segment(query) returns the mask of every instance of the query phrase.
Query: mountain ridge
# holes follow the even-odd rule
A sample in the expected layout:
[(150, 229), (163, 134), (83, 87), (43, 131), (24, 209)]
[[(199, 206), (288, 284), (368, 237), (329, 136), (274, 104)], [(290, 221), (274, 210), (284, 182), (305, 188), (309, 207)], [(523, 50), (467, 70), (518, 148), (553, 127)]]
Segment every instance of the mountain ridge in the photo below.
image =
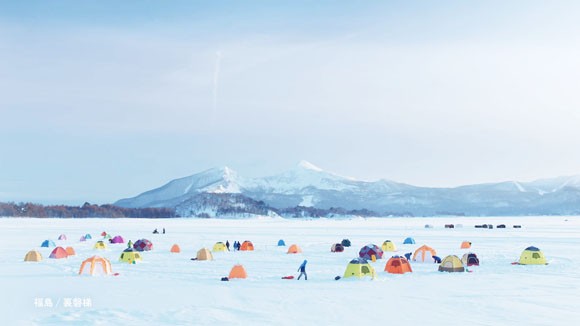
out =
[[(119, 200), (114, 205), (128, 208), (161, 207), (175, 208), (186, 216), (196, 216), (198, 211), (211, 216), (211, 212), (240, 212), (239, 205), (247, 205), (249, 211), (287, 211), (299, 207), (307, 207), (317, 210), (328, 210), (340, 208), (346, 211), (364, 211), (375, 212), (378, 216), (401, 215), (411, 215), (420, 216), (439, 215), (443, 212), (461, 215), (511, 215), (580, 214), (580, 175), (540, 179), (528, 182), (510, 181), (469, 185), (447, 188), (421, 187), (385, 179), (374, 181), (363, 181), (326, 171), (307, 161), (301, 161), (293, 168), (275, 175), (257, 178), (246, 178), (241, 176), (234, 170), (227, 167), (209, 169), (189, 176), (172, 180), (162, 186), (145, 192), (137, 196)], [(213, 211), (206, 208), (213, 193), (216, 198)], [(224, 196), (230, 196), (232, 200), (223, 200)]]

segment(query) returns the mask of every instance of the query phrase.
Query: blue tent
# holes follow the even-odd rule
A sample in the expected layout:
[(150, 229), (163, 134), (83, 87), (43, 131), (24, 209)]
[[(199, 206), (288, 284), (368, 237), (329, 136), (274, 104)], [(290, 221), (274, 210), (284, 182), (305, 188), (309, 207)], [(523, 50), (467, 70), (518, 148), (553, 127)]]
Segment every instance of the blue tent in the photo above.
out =
[(278, 246), (286, 246), (285, 242), (283, 241), (285, 240), (280, 239), (278, 242)]
[(92, 239), (91, 235), (87, 233), (84, 237), (86, 238), (84, 239), (88, 239), (86, 240), (91, 239)]
[(44, 240), (46, 241), (42, 242), (41, 247), (56, 247), (55, 243), (53, 241), (49, 240)]
[(405, 239), (403, 243), (404, 244), (415, 244), (415, 240), (413, 238), (409, 237)]

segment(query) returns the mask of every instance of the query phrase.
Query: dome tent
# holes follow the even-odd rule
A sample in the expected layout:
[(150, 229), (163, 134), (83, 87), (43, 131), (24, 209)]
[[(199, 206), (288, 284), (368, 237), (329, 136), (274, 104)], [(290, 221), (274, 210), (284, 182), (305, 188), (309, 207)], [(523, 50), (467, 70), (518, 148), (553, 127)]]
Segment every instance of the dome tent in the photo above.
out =
[(391, 241), (389, 240), (385, 240), (382, 245), (382, 250), (385, 251), (389, 251), (394, 252), (392, 251), (397, 251), (396, 248), (395, 244)]
[(476, 254), (471, 252), (469, 253), (465, 253), (462, 257), (462, 263), (467, 266), (479, 266), (479, 260)]
[(384, 271), (385, 271), (392, 274), (402, 274), (410, 272), (412, 272), (412, 269), (410, 264), (405, 257), (397, 256), (393, 256), (386, 263)]
[(359, 253), (359, 257), (363, 258), (367, 260), (371, 260), (373, 255), (374, 257), (375, 255), (375, 259), (381, 259), (383, 255), (383, 251), (377, 246), (373, 244), (370, 244), (360, 249)]
[(243, 251), (252, 251), (254, 250), (254, 246), (252, 242), (247, 240), (245, 241), (244, 241), (240, 247), (240, 250)]
[(374, 268), (370, 265), (366, 259), (362, 258), (356, 258), (352, 260), (348, 264), (343, 276), (344, 278), (355, 277), (361, 278), (366, 276), (370, 276), (373, 280), (376, 276)]
[(403, 244), (415, 244), (415, 240), (411, 237), (407, 237), (403, 242)]
[(227, 251), (226, 245), (222, 242), (218, 242), (214, 244), (212, 251), (214, 252)]
[(152, 250), (153, 245), (149, 240), (145, 239), (139, 239), (141, 240), (137, 240), (133, 245), (133, 248), (138, 251), (148, 251)]
[(173, 253), (180, 253), (181, 251), (181, 250), (178, 244), (175, 244), (171, 247), (170, 252)]
[(60, 247), (56, 247), (51, 253), (49, 257), (49, 258), (58, 259), (67, 258), (68, 256), (68, 255), (65, 249), (59, 246)]
[(127, 248), (122, 252), (120, 257), (119, 260), (120, 262), (124, 262), (132, 264), (134, 264), (138, 261), (142, 261), (142, 258), (140, 253), (136, 250), (132, 248)]
[(463, 241), (461, 244), (460, 248), (463, 249), (467, 249), (471, 248), (472, 243), (468, 241)]
[(426, 245), (423, 245), (416, 250), (413, 255), (412, 260), (418, 262), (427, 262), (427, 263), (431, 262), (433, 256), (436, 256), (436, 251), (432, 248)]
[(545, 265), (547, 264), (546, 259), (544, 255), (541, 250), (536, 247), (532, 246), (530, 246), (525, 249), (522, 253), (519, 260), (519, 264), (524, 265)]
[(210, 251), (206, 248), (203, 248), (199, 250), (196, 255), (196, 260), (200, 261), (207, 260), (213, 260), (213, 256)]
[(343, 239), (341, 242), (342, 246), (346, 247), (350, 247), (351, 245), (351, 241), (348, 239)]
[(39, 251), (34, 250), (30, 250), (25, 256), (24, 261), (30, 261), (35, 262), (42, 261), (42, 256)]
[(277, 246), (286, 246), (286, 245), (283, 239), (280, 239), (277, 244)]
[(291, 254), (302, 253), (302, 249), (297, 245), (296, 244), (292, 244), (289, 248), (287, 252), (287, 254)]
[(97, 249), (102, 250), (107, 249), (107, 245), (103, 242), (105, 241), (97, 241), (94, 246), (94, 249)]
[(87, 265), (89, 266), (88, 271), (88, 275), (95, 275), (97, 271), (96, 267), (99, 265), (101, 266), (101, 270), (104, 275), (108, 275), (112, 274), (110, 261), (106, 259), (98, 256), (92, 256), (81, 263), (79, 271), (79, 275), (83, 275), (83, 272), (87, 272)]
[(337, 243), (333, 245), (332, 244), (331, 251), (332, 252), (344, 252), (344, 246), (342, 244), (338, 243)]
[(55, 243), (51, 240), (46, 240), (42, 242), (41, 247), (56, 247)]
[(237, 264), (238, 265), (233, 266), (229, 274), (228, 279), (233, 279), (237, 278), (242, 279), (246, 279), (247, 277), (247, 273), (243, 265)]
[(456, 255), (449, 255), (443, 259), (438, 269), (441, 272), (465, 272), (465, 269), (462, 262), (461, 261)]

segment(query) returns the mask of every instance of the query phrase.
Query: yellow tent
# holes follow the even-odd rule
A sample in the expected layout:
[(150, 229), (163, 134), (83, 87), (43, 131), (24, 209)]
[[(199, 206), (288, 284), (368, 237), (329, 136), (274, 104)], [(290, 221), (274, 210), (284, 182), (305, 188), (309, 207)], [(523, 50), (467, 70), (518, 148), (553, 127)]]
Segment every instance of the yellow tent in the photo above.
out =
[(28, 261), (37, 262), (42, 260), (42, 256), (39, 251), (34, 250), (30, 250), (25, 256), (24, 261)]
[(519, 260), (519, 264), (524, 265), (543, 265), (547, 264), (547, 263), (546, 259), (543, 253), (536, 247), (531, 246), (527, 248), (526, 248), (522, 253)]
[(181, 251), (179, 245), (175, 244), (171, 247), (170, 252), (175, 253), (180, 253)]
[(363, 258), (355, 258), (349, 262), (346, 269), (343, 277), (345, 278), (352, 277), (356, 277), (361, 278), (366, 276), (370, 276), (373, 280), (376, 275), (374, 268)]
[(106, 275), (112, 274), (110, 261), (106, 259), (98, 256), (94, 256), (89, 258), (82, 262), (79, 272), (79, 276), (80, 275), (86, 270), (85, 268), (88, 263), (90, 266), (89, 271), (89, 275), (95, 275), (95, 269), (98, 263), (99, 265), (100, 263), (102, 272)]
[(135, 264), (137, 260), (138, 261), (142, 261), (142, 258), (140, 253), (132, 248), (126, 248), (122, 253), (119, 259), (120, 262), (124, 262), (132, 264)]
[(461, 260), (455, 255), (449, 255), (443, 259), (438, 269), (441, 272), (463, 272), (466, 270), (465, 269)]
[(102, 250), (107, 248), (107, 245), (102, 241), (97, 241), (94, 247), (94, 249), (98, 249)]
[(213, 260), (213, 257), (211, 253), (208, 249), (204, 248), (203, 248), (198, 251), (196, 256), (196, 260)]
[(214, 252), (227, 251), (226, 245), (222, 242), (217, 242), (213, 247), (212, 251)]
[(296, 244), (292, 244), (289, 248), (287, 252), (287, 254), (291, 254), (302, 253), (302, 249), (297, 245)]
[(385, 251), (392, 251), (392, 252), (397, 250), (393, 242), (389, 240), (387, 240), (383, 242), (382, 246), (382, 250)]

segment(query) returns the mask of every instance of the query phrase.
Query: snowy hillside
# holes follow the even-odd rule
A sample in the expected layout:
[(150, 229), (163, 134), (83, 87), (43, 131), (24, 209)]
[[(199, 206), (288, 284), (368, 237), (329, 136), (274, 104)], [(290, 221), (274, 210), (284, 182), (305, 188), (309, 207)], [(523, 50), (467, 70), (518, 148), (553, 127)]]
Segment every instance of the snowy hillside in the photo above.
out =
[[(580, 214), (580, 176), (563, 177), (526, 182), (511, 181), (496, 183), (469, 185), (453, 188), (435, 188), (419, 187), (387, 180), (380, 180), (372, 182), (362, 181), (328, 172), (306, 161), (302, 161), (295, 167), (277, 175), (251, 179), (241, 177), (230, 168), (212, 169), (187, 177), (174, 180), (159, 188), (151, 190), (132, 198), (120, 200), (115, 204), (124, 207), (165, 207), (178, 208), (180, 216), (197, 216), (205, 212), (210, 215), (218, 210), (231, 212), (228, 202), (234, 203), (240, 198), (231, 198), (225, 201), (216, 200), (225, 206), (212, 208), (203, 206), (208, 202), (208, 196), (222, 194), (239, 194), (260, 204), (256, 206), (246, 201), (247, 214), (253, 211), (278, 211), (301, 207), (308, 207), (320, 210), (329, 210), (339, 208), (347, 210), (367, 210), (377, 216), (388, 216), (471, 215), (523, 215)], [(207, 194), (203, 198), (198, 194)], [(321, 216), (330, 216), (323, 212)], [(267, 206), (260, 208), (263, 203)]]

